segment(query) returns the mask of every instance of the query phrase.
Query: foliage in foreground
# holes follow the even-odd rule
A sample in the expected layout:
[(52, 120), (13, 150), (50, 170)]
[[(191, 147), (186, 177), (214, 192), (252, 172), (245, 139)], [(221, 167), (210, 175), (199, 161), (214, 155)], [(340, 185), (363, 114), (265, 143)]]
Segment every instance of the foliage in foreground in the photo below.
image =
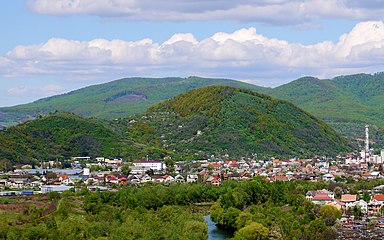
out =
[[(254, 179), (250, 181), (238, 182), (226, 181), (219, 187), (202, 184), (176, 184), (167, 187), (160, 185), (124, 188), (116, 192), (91, 192), (84, 190), (75, 193), (67, 192), (60, 195), (52, 193), (48, 195), (37, 196), (35, 204), (30, 204), (32, 200), (26, 198), (17, 198), (18, 203), (8, 203), (11, 210), (3, 212), (0, 223), (0, 239), (178, 239), (207, 239), (207, 227), (203, 219), (203, 215), (208, 213), (206, 208), (197, 204), (217, 201), (211, 207), (211, 218), (221, 227), (234, 232), (234, 239), (266, 239), (270, 238), (281, 239), (333, 239), (335, 235), (332, 226), (332, 221), (327, 221), (338, 217), (337, 212), (320, 209), (304, 199), (303, 193), (310, 189), (318, 189), (326, 187), (323, 183), (291, 182), (281, 182), (267, 183), (260, 179)], [(15, 211), (17, 204), (25, 207), (20, 212)], [(45, 201), (45, 206), (38, 205)]]

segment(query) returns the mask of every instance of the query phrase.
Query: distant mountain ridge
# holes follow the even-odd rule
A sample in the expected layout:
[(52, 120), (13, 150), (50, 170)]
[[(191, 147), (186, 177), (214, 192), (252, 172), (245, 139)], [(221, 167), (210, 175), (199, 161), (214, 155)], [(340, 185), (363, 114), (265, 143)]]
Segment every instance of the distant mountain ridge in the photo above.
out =
[(162, 101), (169, 99), (188, 90), (210, 85), (229, 86), (243, 88), (270, 95), (276, 98), (290, 101), (305, 110), (325, 121), (344, 135), (353, 138), (363, 138), (364, 124), (370, 124), (371, 136), (373, 141), (380, 143), (384, 147), (384, 72), (375, 74), (358, 74), (321, 80), (313, 77), (304, 77), (275, 88), (265, 88), (234, 80), (192, 77), (184, 78), (128, 78), (84, 88), (65, 94), (42, 99), (29, 104), (19, 105), (14, 107), (0, 108), (0, 125), (13, 125), (24, 119), (35, 118), (40, 114), (44, 115), (55, 110), (71, 112), (84, 117), (95, 117), (107, 119), (114, 119), (145, 112), (147, 108)]
[(262, 87), (257, 86), (238, 81), (226, 79), (216, 79), (192, 77), (186, 78), (126, 78), (106, 83), (83, 88), (64, 94), (41, 99), (31, 103), (10, 107), (0, 108), (0, 125), (13, 125), (26, 119), (30, 119), (56, 111), (72, 112), (83, 117), (96, 117), (106, 119), (112, 119), (131, 116), (130, 115), (143, 113), (148, 107), (194, 88), (212, 85), (217, 85), (247, 88), (257, 91), (261, 91)]
[(371, 74), (360, 74), (336, 77), (330, 80), (322, 80), (311, 77), (304, 77), (273, 89), (267, 90), (267, 93), (276, 98), (287, 100), (293, 103), (327, 122), (337, 130), (347, 136), (354, 138), (364, 138), (364, 125), (367, 124), (371, 125), (371, 139), (380, 143), (383, 148), (384, 138), (384, 73)]

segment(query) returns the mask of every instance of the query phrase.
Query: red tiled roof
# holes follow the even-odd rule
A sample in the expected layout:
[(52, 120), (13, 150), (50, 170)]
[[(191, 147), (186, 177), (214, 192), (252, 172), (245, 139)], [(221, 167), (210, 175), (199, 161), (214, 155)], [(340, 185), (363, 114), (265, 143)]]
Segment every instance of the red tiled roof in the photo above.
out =
[(333, 199), (331, 198), (326, 194), (318, 194), (316, 195), (312, 198), (312, 201), (330, 201)]
[(382, 194), (378, 194), (376, 195), (371, 199), (373, 200), (380, 201), (384, 201), (384, 195)]

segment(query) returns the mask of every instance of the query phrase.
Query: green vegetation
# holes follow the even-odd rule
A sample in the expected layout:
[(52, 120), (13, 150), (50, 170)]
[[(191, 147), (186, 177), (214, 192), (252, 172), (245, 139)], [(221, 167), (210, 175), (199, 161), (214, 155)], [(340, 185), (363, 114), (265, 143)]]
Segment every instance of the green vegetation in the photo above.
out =
[(304, 192), (311, 188), (320, 188), (313, 183), (301, 182), (277, 182), (267, 183), (259, 179), (254, 179), (250, 181), (236, 183), (234, 187), (225, 192), (211, 208), (210, 212), (212, 220), (216, 222), (221, 228), (235, 232), (233, 240), (260, 239), (334, 239), (338, 236), (333, 226), (336, 220), (341, 218), (341, 212), (332, 206), (319, 207), (304, 198)]
[(275, 88), (265, 88), (237, 81), (224, 79), (211, 79), (195, 77), (183, 78), (127, 78), (103, 84), (88, 87), (65, 94), (42, 99), (32, 103), (12, 107), (0, 108), (0, 125), (11, 126), (27, 119), (35, 118), (40, 115), (45, 115), (56, 110), (61, 111), (72, 112), (81, 116), (108, 119), (122, 118), (145, 112), (148, 107), (168, 99), (192, 89), (210, 85), (230, 86), (249, 89), (258, 92), (268, 94), (276, 98), (287, 100), (330, 124), (335, 130), (352, 139), (363, 138), (364, 124), (371, 124), (371, 139), (376, 142), (379, 148), (384, 146), (384, 104), (384, 73), (378, 73), (373, 75), (365, 74), (359, 74), (347, 76), (342, 76), (329, 80), (321, 80), (311, 77), (305, 77)]
[(103, 84), (87, 87), (64, 94), (42, 99), (29, 104), (20, 105), (13, 107), (0, 108), (0, 125), (9, 126), (24, 120), (38, 117), (40, 115), (45, 115), (51, 112), (58, 111), (71, 112), (84, 117), (96, 117), (106, 119), (112, 119), (126, 117), (135, 114), (143, 113), (149, 107), (163, 101), (194, 88), (212, 85), (220, 85), (247, 88), (258, 91), (261, 87), (237, 81), (224, 79), (213, 79), (194, 77), (186, 78), (127, 78), (118, 80)]
[(250, 156), (256, 152), (260, 157), (277, 156), (296, 156), (300, 157), (309, 156), (315, 153), (330, 155), (350, 150), (345, 139), (341, 137), (327, 125), (313, 116), (299, 109), (289, 102), (274, 99), (266, 95), (253, 92), (249, 90), (226, 87), (211, 86), (192, 90), (151, 108), (143, 115), (110, 121), (100, 120), (93, 118), (85, 119), (69, 113), (55, 113), (5, 130), (0, 132), (0, 167), (9, 168), (12, 163), (36, 163), (40, 160), (64, 160), (72, 156), (110, 157), (121, 156), (128, 160), (141, 159), (147, 155), (151, 158), (163, 158), (169, 155), (176, 159), (195, 159), (213, 155), (218, 156), (228, 154), (232, 157)]
[(214, 154), (218, 156), (228, 153), (232, 157), (246, 156), (256, 152), (260, 156), (309, 156), (314, 153), (329, 155), (349, 150), (346, 140), (340, 136), (326, 124), (288, 102), (274, 99), (266, 95), (253, 92), (249, 90), (224, 87), (213, 86), (195, 89), (152, 107), (145, 114), (145, 119), (136, 119), (142, 124), (146, 124), (147, 128), (155, 129), (149, 139), (161, 139), (164, 147), (185, 158), (193, 158), (205, 154)]
[(42, 160), (64, 160), (68, 159), (72, 156), (89, 156), (93, 157), (102, 156), (112, 157), (121, 156), (127, 159), (143, 158), (149, 152), (156, 152), (159, 154), (167, 155), (160, 150), (156, 151), (151, 147), (144, 144), (137, 144), (136, 141), (125, 137), (125, 133), (116, 128), (110, 123), (106, 121), (93, 118), (82, 118), (70, 113), (55, 113), (50, 115), (16, 126), (0, 132), (0, 164), (1, 170), (6, 169), (10, 169), (14, 163), (36, 164)]
[(219, 187), (200, 183), (188, 184), (175, 184), (168, 186), (157, 185), (137, 187), (126, 187), (116, 192), (90, 192), (86, 189), (76, 192), (67, 191), (62, 194), (55, 194), (14, 197), (16, 201), (0, 206), (1, 215), (0, 228), (0, 239), (194, 239), (207, 239), (207, 227), (202, 217), (210, 212), (208, 208), (197, 203), (213, 203), (210, 210), (211, 218), (221, 227), (234, 232), (234, 239), (335, 239), (336, 235), (333, 227), (327, 219), (331, 217), (339, 217), (337, 210), (324, 210), (306, 200), (303, 194), (309, 189), (321, 189), (326, 187), (326, 183), (301, 182), (266, 182), (259, 177), (245, 182), (226, 181)]
[(311, 77), (302, 78), (270, 90), (266, 92), (274, 97), (287, 100), (302, 108), (327, 122), (338, 131), (351, 138), (364, 138), (364, 124), (371, 124), (370, 133), (371, 139), (377, 142), (378, 147), (384, 146), (384, 104), (384, 73), (378, 73), (373, 75), (365, 74), (361, 74), (346, 76), (342, 76), (329, 80), (321, 80)]

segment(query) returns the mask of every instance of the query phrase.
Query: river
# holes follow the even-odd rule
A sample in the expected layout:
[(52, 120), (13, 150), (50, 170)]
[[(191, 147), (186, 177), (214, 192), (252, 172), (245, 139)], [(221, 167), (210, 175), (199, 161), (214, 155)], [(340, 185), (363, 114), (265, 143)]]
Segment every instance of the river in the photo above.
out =
[(225, 239), (233, 237), (233, 235), (221, 229), (217, 228), (216, 224), (210, 219), (210, 215), (205, 215), (204, 218), (208, 227), (208, 240), (225, 240)]

